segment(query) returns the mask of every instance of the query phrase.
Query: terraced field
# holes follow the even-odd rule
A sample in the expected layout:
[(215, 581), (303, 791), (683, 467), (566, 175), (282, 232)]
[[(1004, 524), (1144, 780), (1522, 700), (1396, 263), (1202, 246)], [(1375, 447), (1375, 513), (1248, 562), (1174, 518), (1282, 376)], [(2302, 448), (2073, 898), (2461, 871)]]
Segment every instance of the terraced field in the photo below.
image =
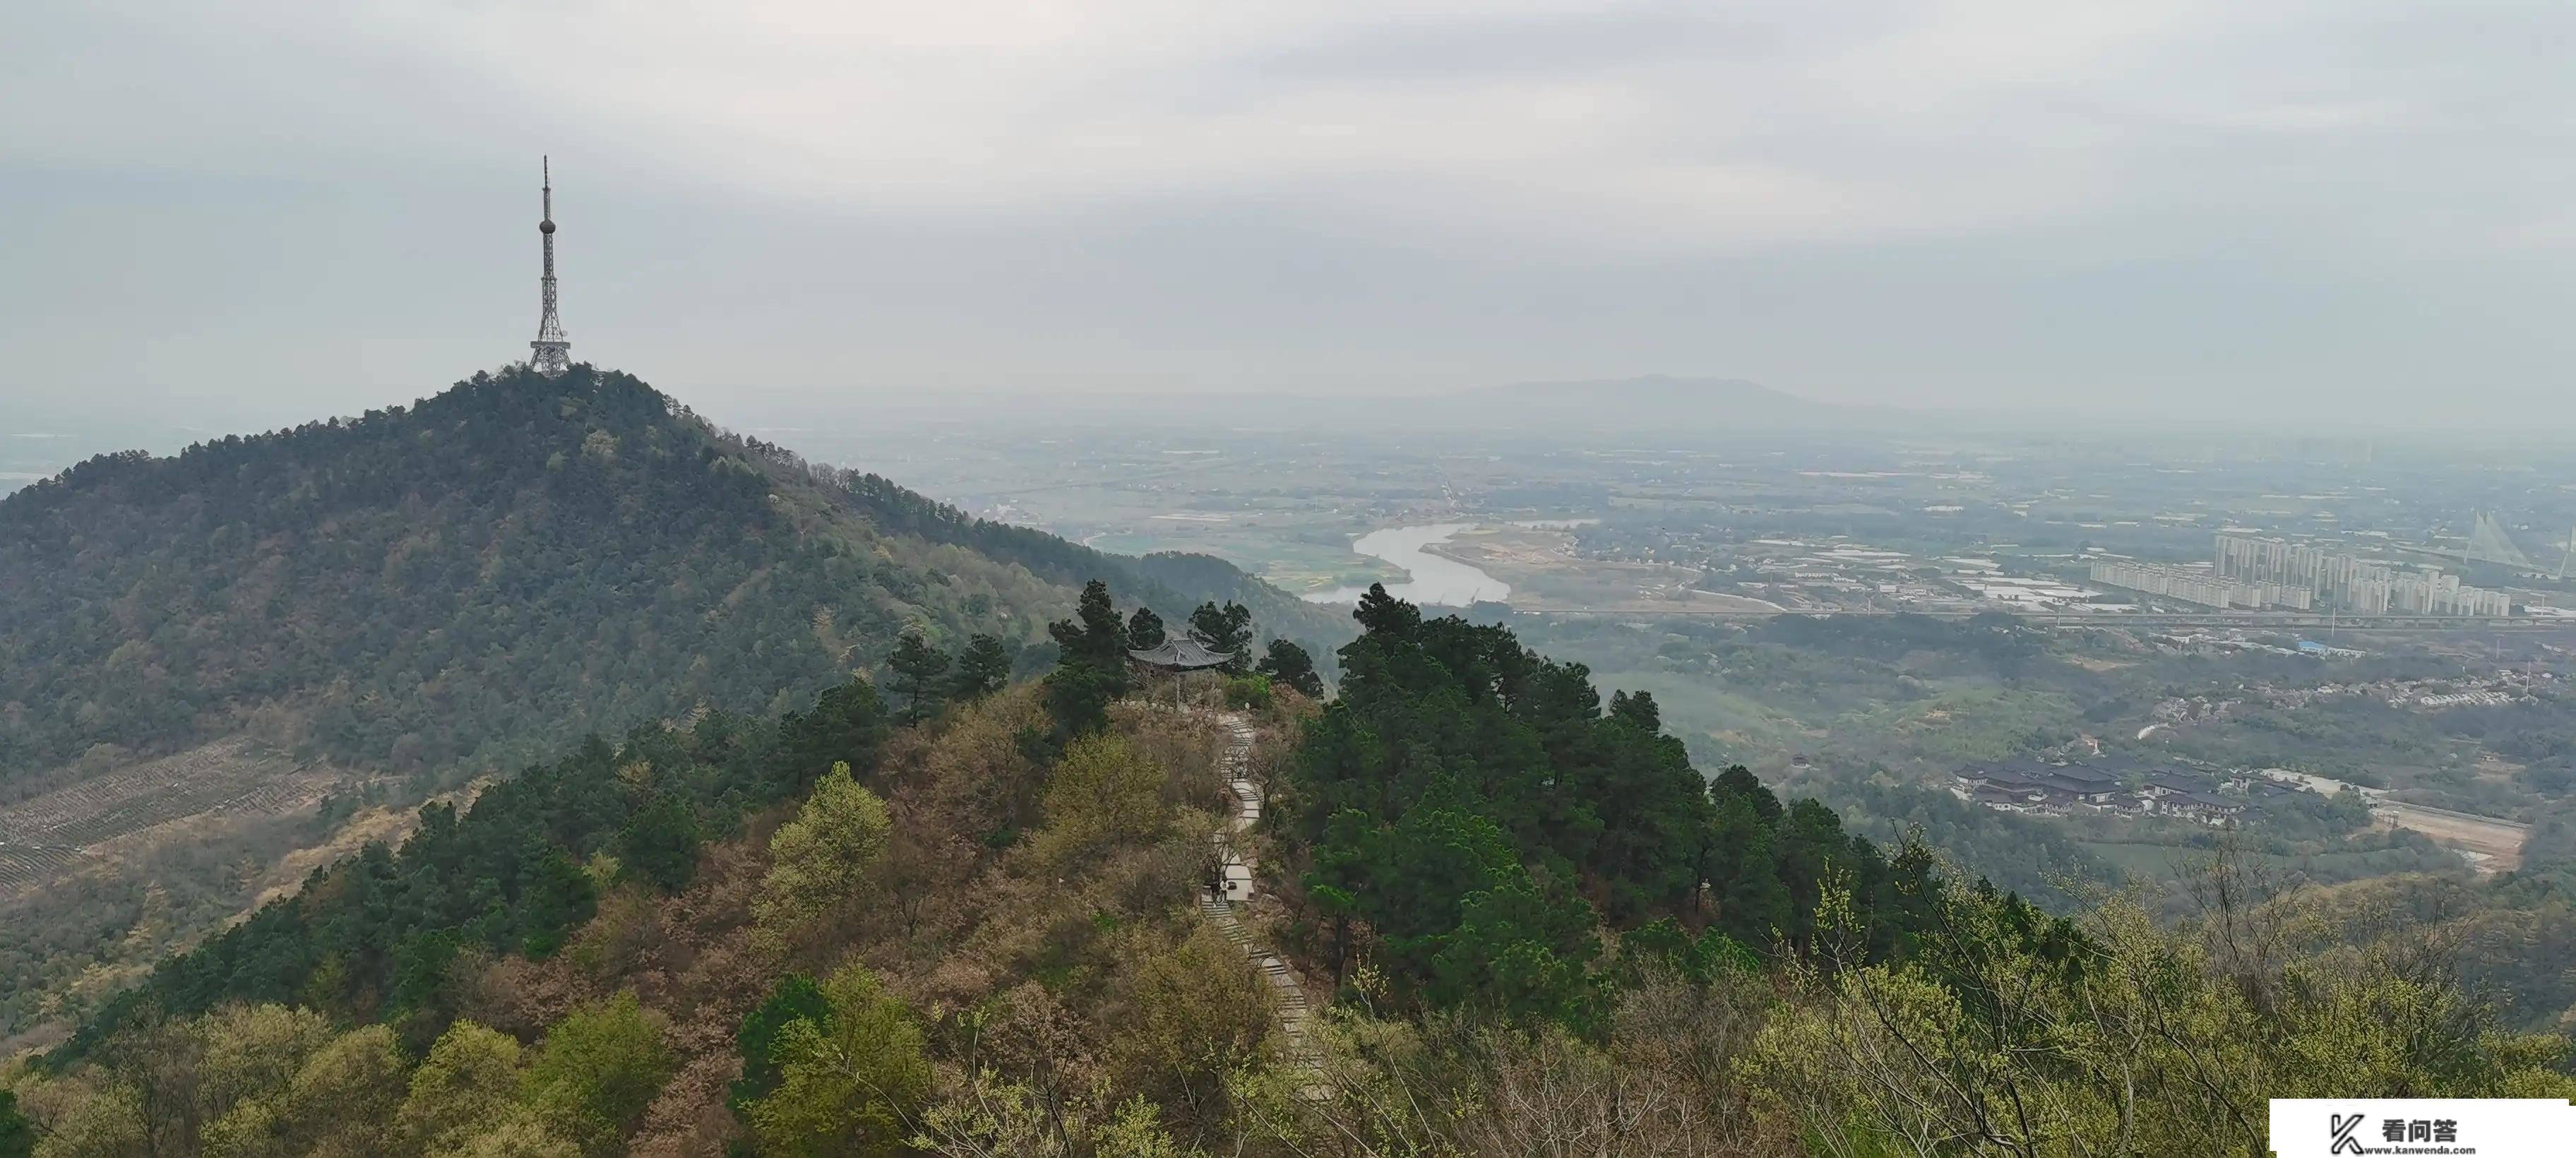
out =
[(211, 814), (281, 814), (310, 804), (328, 790), (337, 773), (319, 766), (299, 763), (235, 738), (97, 776), (0, 808), (0, 896), (31, 891), (83, 866), (111, 843), (168, 823)]

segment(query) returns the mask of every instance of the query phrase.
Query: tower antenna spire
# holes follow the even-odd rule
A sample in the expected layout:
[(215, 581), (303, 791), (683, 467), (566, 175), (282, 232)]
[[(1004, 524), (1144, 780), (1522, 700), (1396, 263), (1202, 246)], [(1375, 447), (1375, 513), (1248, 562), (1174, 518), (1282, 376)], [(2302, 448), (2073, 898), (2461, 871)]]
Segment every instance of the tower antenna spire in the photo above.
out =
[(568, 351), (569, 343), (557, 315), (557, 284), (554, 262), (554, 234), (557, 228), (551, 217), (550, 155), (541, 158), (542, 215), (539, 229), (542, 241), (541, 316), (537, 337), (531, 344), (530, 366), (538, 373), (550, 377), (562, 375), (569, 367)]

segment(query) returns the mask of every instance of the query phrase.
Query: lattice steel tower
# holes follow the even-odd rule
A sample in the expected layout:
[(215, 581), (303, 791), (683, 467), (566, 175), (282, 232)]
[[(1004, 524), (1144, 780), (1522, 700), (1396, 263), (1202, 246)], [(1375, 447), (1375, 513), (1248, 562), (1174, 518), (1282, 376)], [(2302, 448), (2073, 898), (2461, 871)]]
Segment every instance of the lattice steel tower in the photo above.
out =
[(550, 377), (562, 375), (569, 367), (568, 351), (569, 343), (557, 315), (557, 286), (554, 263), (554, 235), (556, 227), (551, 218), (550, 157), (541, 162), (543, 177), (543, 215), (539, 227), (543, 248), (543, 270), (541, 282), (541, 317), (537, 338), (530, 343), (532, 351), (530, 365), (537, 373)]

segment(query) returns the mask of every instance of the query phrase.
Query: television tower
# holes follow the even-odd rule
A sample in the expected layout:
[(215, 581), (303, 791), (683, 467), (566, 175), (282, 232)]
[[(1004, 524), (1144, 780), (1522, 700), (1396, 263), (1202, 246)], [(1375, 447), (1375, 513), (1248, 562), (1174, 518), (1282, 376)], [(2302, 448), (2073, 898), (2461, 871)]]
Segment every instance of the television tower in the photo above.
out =
[(569, 343), (557, 315), (557, 287), (554, 264), (554, 235), (556, 227), (551, 218), (550, 157), (541, 162), (543, 177), (543, 216), (539, 225), (543, 248), (543, 269), (541, 281), (541, 317), (537, 337), (531, 344), (530, 367), (546, 377), (561, 376), (569, 367), (568, 351)]

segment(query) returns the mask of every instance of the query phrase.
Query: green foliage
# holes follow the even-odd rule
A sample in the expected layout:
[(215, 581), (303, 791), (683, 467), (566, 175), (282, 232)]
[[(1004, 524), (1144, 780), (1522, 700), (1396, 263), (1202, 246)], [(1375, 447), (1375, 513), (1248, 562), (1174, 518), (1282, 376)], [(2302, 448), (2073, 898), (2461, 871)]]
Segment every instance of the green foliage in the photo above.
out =
[(1888, 863), (1869, 842), (1845, 834), (1831, 811), (1809, 800), (1785, 809), (1749, 772), (1734, 767), (1708, 783), (1691, 767), (1679, 741), (1660, 733), (1657, 704), (1645, 694), (1616, 696), (1606, 716), (1582, 666), (1553, 663), (1523, 648), (1507, 628), (1448, 617), (1432, 620), (1374, 587), (1356, 612), (1367, 634), (1342, 650), (1343, 694), (1307, 729), (1294, 772), (1295, 825), (1314, 845), (1310, 895), (1334, 922), (1332, 951), (1340, 959), (1357, 933), (1373, 937), (1392, 980), (1435, 1006), (1485, 1002), (1514, 1013), (1580, 1020), (1586, 1007), (1595, 898), (1614, 927), (1662, 918), (1713, 925), (1741, 944), (1802, 948), (1813, 935), (1813, 912), (1828, 880), (1849, 877), (1872, 924), (1873, 952), (1896, 952), (1909, 918), (1902, 890), (1928, 876), (1928, 862)]
[[(1334, 617), (1209, 556), (1112, 557), (1040, 532), (976, 519), (883, 480), (815, 466), (775, 446), (723, 433), (634, 377), (585, 365), (552, 379), (517, 369), (477, 376), (422, 402), (255, 436), (217, 438), (165, 459), (137, 452), (100, 457), (0, 500), (0, 797), (14, 797), (213, 740), (250, 739), (288, 761), (362, 770), (396, 804), (559, 755), (586, 733), (609, 735), (706, 710), (770, 713), (844, 679), (915, 626), (935, 641), (990, 637), (963, 695), (990, 694), (1088, 576), (1170, 617), (1208, 599), (1239, 601), (1314, 638), (1337, 638)], [(212, 841), (149, 851), (150, 863), (46, 881), (46, 904), (1, 911), (0, 1038), (96, 1007), (95, 976), (118, 976), (222, 929), (257, 895), (235, 869), (314, 842), (352, 802), (345, 795), (309, 826), (234, 809)], [(783, 768), (798, 789), (841, 759), (868, 768), (867, 752), (843, 747)]]
[(1107, 707), (1129, 689), (1127, 638), (1105, 583), (1095, 579), (1084, 586), (1074, 618), (1052, 622), (1047, 629), (1060, 650), (1059, 666), (1045, 680), (1046, 702), (1060, 740), (1100, 731), (1107, 724)]
[(856, 782), (847, 764), (837, 764), (815, 787), (794, 818), (779, 827), (770, 840), (771, 863), (754, 910), (760, 926), (774, 935), (787, 938), (835, 908), (849, 893), (851, 883), (872, 867), (885, 848), (892, 826), (883, 799)]
[(623, 992), (609, 1000), (575, 1009), (552, 1027), (522, 1078), (522, 1097), (542, 1121), (591, 1156), (611, 1153), (668, 1079), (676, 1063), (664, 1040), (660, 1015), (643, 1011), (632, 992)]
[(1273, 704), (1272, 681), (1268, 675), (1256, 674), (1226, 677), (1222, 687), (1224, 699), (1228, 707), (1237, 709), (1266, 710)]
[[(451, 965), (465, 949), (546, 957), (596, 911), (598, 887), (581, 865), (595, 853), (618, 849), (623, 866), (659, 883), (681, 882), (697, 851), (679, 844), (684, 809), (700, 841), (727, 831), (742, 813), (789, 798), (827, 769), (855, 757), (871, 768), (887, 733), (883, 710), (868, 684), (853, 680), (826, 691), (810, 711), (788, 713), (775, 727), (723, 713), (709, 713), (686, 730), (657, 726), (638, 730), (617, 748), (589, 738), (568, 756), (487, 788), (464, 817), (445, 804), (424, 808), (420, 825), (397, 853), (377, 844), (311, 878), (302, 890), (156, 968), (146, 982), (108, 1002), (56, 1056), (79, 1057), (146, 1008), (186, 1016), (231, 1001), (305, 1002), (367, 1019), (406, 1012), (405, 1038), (418, 1044), (439, 1036), (453, 1012)], [(652, 791), (638, 794), (630, 769), (650, 768)]]
[(1139, 1090), (1166, 1106), (1185, 1108), (1202, 1135), (1219, 1125), (1228, 1079), (1260, 1065), (1275, 1018), (1270, 988), (1239, 949), (1213, 924), (1195, 921), (1176, 942), (1158, 944), (1142, 936), (1124, 940), (1122, 956), (1128, 959), (1110, 1014), (1119, 1024), (1111, 1063), (1127, 1088)]
[(1695, 984), (1709, 985), (1725, 974), (1759, 975), (1763, 968), (1761, 960), (1747, 946), (1713, 927), (1694, 937), (1672, 917), (1663, 917), (1628, 932), (1618, 940), (1623, 983), (1633, 985), (1643, 980), (1641, 971), (1653, 965), (1666, 968)]
[(1126, 662), (1127, 640), (1107, 586), (1102, 580), (1093, 579), (1081, 591), (1074, 618), (1049, 623), (1048, 632), (1059, 646), (1063, 664), (1099, 667), (1120, 667)]
[(1321, 699), (1325, 691), (1310, 654), (1299, 644), (1283, 637), (1271, 640), (1265, 655), (1255, 666), (1255, 671), (1312, 699)]
[(1110, 844), (1150, 840), (1164, 832), (1171, 815), (1162, 798), (1166, 774), (1156, 762), (1119, 735), (1095, 734), (1078, 739), (1068, 746), (1051, 774), (1043, 797), (1044, 826), (1033, 839), (1034, 854), (1044, 863), (1061, 864), (1078, 861)]
[(1659, 732), (1662, 726), (1660, 710), (1649, 691), (1633, 692), (1613, 691), (1608, 710), (1609, 717), (1626, 723), (1650, 735)]
[(852, 964), (835, 971), (821, 986), (827, 1017), (790, 1019), (771, 1050), (782, 1075), (774, 1092), (750, 1105), (749, 1118), (765, 1155), (890, 1155), (903, 1152), (910, 1135), (905, 1123), (929, 1092), (931, 1077), (921, 1030), (902, 1001), (888, 993), (864, 966)]
[(0, 770), (57, 765), (100, 743), (155, 749), (234, 729), (262, 710), (307, 722), (318, 752), (375, 768), (478, 768), (538, 756), (593, 730), (612, 732), (705, 706), (756, 711), (783, 687), (801, 698), (846, 673), (852, 656), (882, 655), (908, 623), (927, 622), (940, 634), (992, 633), (1015, 645), (1084, 576), (1108, 576), (1124, 594), (1176, 614), (1204, 599), (1244, 599), (1274, 619), (1334, 630), (1320, 612), (1207, 556), (1117, 559), (1039, 532), (976, 519), (879, 478), (817, 468), (772, 445), (724, 434), (635, 377), (582, 365), (553, 380), (519, 369), (477, 376), (417, 405), (193, 446), (174, 458), (104, 455), (0, 499), (0, 703), (28, 705), (0, 720)]
[(515, 948), (533, 958), (544, 959), (561, 947), (567, 934), (596, 913), (597, 883), (568, 855), (558, 848), (541, 854), (519, 899), (521, 921), (527, 929)]
[(665, 893), (683, 890), (694, 878), (702, 832), (690, 804), (678, 797), (658, 794), (635, 814), (620, 831), (615, 845), (623, 873), (644, 879)]
[[(2564, 1038), (2513, 1036), (2495, 1023), (2493, 1009), (2414, 963), (2384, 954), (2315, 956), (2282, 911), (2224, 907), (2184, 927), (2163, 926), (2125, 896), (2062, 918), (2041, 913), (2012, 895), (1984, 887), (1943, 889), (1928, 900), (1938, 909), (1906, 961), (1792, 975), (1799, 988), (1763, 1030), (1741, 1069), (1767, 1113), (1788, 1118), (1831, 1152), (1878, 1153), (1924, 1138), (1978, 1138), (1980, 1150), (2002, 1153), (2263, 1153), (2269, 1097), (2567, 1095), (2576, 1082), (2551, 1069), (2568, 1051)], [(1834, 926), (1849, 919), (1836, 898)]]
[[(103, 457), (0, 500), (0, 700), (37, 707), (0, 725), (0, 769), (65, 761), (93, 744), (172, 745), (278, 704), (309, 721), (314, 746), (336, 758), (404, 770), (486, 765), (704, 704), (752, 709), (784, 686), (811, 690), (847, 666), (812, 625), (821, 610), (840, 636), (881, 647), (893, 639), (907, 605), (955, 629), (1002, 624), (999, 616), (972, 617), (914, 544), (880, 553), (864, 520), (844, 514), (826, 534), (803, 534), (782, 491), (826, 507), (832, 494), (772, 449), (726, 437), (632, 376), (582, 367), (551, 381), (520, 371), (478, 376), (416, 406), (193, 446), (176, 458)], [(1026, 586), (1004, 592), (1024, 613), (1041, 610), (1050, 593)], [(650, 679), (600, 678), (603, 672), (654, 673)]]
[(1249, 654), (1253, 638), (1251, 611), (1242, 604), (1227, 602), (1222, 607), (1211, 601), (1198, 606), (1190, 615), (1190, 634), (1213, 652), (1230, 653), (1232, 658), (1219, 668), (1231, 676), (1249, 670)]
[(782, 723), (779, 745), (783, 759), (774, 765), (788, 775), (774, 787), (779, 798), (800, 791), (838, 764), (860, 769), (872, 768), (890, 731), (883, 703), (875, 689), (863, 680), (853, 678), (822, 693), (812, 711), (789, 714)]
[(746, 1015), (736, 1037), (742, 1075), (730, 1085), (727, 1105), (739, 1116), (747, 1115), (750, 1104), (772, 1093), (783, 1079), (778, 1047), (789, 1025), (804, 1020), (827, 1030), (831, 1010), (823, 992), (813, 979), (798, 973), (780, 977), (770, 996)]
[(1123, 672), (1086, 663), (1065, 663), (1044, 678), (1045, 703), (1059, 740), (1096, 733), (1105, 728), (1108, 722), (1107, 708), (1128, 690), (1129, 682)]
[(408, 1092), (396, 1117), (396, 1131), (410, 1149), (433, 1154), (460, 1150), (473, 1137), (508, 1119), (516, 1108), (522, 1081), (522, 1048), (514, 1038), (471, 1021), (458, 1021), (439, 1037), (409, 1079)]
[(1126, 625), (1127, 647), (1138, 650), (1149, 650), (1162, 646), (1166, 639), (1165, 627), (1161, 618), (1149, 607), (1139, 605), (1128, 620)]
[(971, 701), (998, 692), (1007, 684), (1012, 668), (1012, 661), (999, 638), (988, 634), (979, 633), (972, 636), (958, 658), (950, 683), (949, 694), (953, 699)]
[(0, 1158), (30, 1158), (34, 1151), (36, 1139), (34, 1126), (18, 1108), (15, 1092), (0, 1089)]
[(906, 722), (916, 722), (925, 718), (936, 708), (943, 690), (941, 678), (951, 665), (951, 657), (929, 644), (918, 632), (908, 631), (898, 639), (886, 662), (895, 677), (895, 691), (907, 701), (901, 718)]
[(357, 1158), (386, 1152), (392, 1139), (392, 1121), (403, 1094), (404, 1064), (391, 1029), (379, 1025), (362, 1027), (333, 1038), (307, 1055), (289, 1079), (244, 1099), (208, 1125), (205, 1140), (208, 1155), (262, 1155), (282, 1153)]

